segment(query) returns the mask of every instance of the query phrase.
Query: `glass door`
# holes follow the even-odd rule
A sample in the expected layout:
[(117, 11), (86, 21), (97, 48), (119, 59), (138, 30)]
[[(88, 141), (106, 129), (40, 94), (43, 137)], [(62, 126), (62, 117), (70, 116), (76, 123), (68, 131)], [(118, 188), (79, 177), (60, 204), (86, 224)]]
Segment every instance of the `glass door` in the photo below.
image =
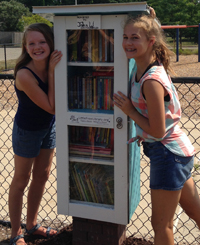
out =
[[(67, 30), (67, 51), (68, 55), (67, 59), (68, 71), (68, 110), (72, 112), (86, 113), (81, 119), (85, 123), (91, 120), (100, 121), (100, 127), (68, 125), (69, 157), (69, 175), (70, 197), (70, 202), (75, 202), (80, 201), (95, 204), (114, 205), (114, 128), (102, 127), (102, 117), (97, 118), (93, 115), (104, 114), (113, 114), (114, 109), (113, 104), (114, 68), (113, 64), (114, 60), (114, 30)], [(71, 116), (71, 122), (76, 124), (80, 117), (76, 114)], [(89, 117), (87, 113), (91, 113)]]

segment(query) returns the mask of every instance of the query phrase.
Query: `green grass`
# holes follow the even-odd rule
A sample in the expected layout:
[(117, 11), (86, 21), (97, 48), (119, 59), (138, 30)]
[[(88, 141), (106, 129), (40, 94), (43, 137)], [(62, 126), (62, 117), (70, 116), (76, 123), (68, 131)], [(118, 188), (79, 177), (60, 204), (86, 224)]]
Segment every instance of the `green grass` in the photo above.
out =
[(196, 172), (200, 167), (199, 164), (195, 163), (197, 164), (194, 164), (194, 168)]
[[(6, 64), (7, 62), (7, 70), (11, 70), (14, 69), (16, 63), (16, 59), (11, 59), (13, 60), (7, 60)], [(5, 61), (0, 61), (0, 72), (3, 73), (1, 72), (5, 71)]]
[[(198, 49), (179, 49), (179, 54), (182, 55), (198, 55)], [(176, 53), (176, 49), (173, 49), (173, 52)]]

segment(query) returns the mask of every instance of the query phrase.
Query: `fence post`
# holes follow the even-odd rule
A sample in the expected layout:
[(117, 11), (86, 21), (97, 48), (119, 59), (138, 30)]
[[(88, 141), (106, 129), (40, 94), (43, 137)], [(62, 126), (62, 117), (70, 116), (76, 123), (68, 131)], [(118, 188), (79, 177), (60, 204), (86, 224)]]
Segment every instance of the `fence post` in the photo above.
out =
[(200, 24), (199, 22), (198, 31), (198, 62), (200, 62)]
[(176, 60), (178, 63), (179, 59), (179, 28), (177, 28), (176, 31), (176, 54), (177, 58)]
[(4, 44), (4, 52), (5, 66), (5, 70), (7, 70), (7, 66), (6, 53), (6, 44)]

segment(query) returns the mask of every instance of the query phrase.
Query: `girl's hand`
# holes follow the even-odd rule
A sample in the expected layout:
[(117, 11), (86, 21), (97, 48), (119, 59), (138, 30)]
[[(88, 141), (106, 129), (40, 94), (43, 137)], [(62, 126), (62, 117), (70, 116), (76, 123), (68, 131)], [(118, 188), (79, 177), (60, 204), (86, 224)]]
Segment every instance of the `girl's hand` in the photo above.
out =
[(55, 67), (57, 64), (61, 59), (62, 55), (61, 51), (56, 50), (52, 52), (50, 56), (49, 65), (49, 69), (50, 71), (54, 71)]
[(114, 104), (115, 105), (120, 109), (128, 116), (134, 112), (136, 111), (136, 110), (129, 98), (123, 94), (124, 93), (118, 91), (118, 94), (115, 93), (113, 96)]

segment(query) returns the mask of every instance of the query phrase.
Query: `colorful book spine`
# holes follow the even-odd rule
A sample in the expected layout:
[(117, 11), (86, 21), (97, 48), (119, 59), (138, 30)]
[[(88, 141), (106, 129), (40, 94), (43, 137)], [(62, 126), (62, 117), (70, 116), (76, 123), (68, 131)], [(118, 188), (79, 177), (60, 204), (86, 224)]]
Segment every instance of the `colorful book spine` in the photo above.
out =
[(109, 57), (110, 55), (109, 60), (110, 62), (114, 62), (114, 30), (109, 30)]
[(109, 51), (109, 33), (107, 29), (105, 29), (105, 62), (108, 62), (109, 60), (109, 53), (108, 55)]
[(87, 109), (90, 109), (90, 82), (88, 76), (86, 79), (86, 84), (87, 86), (86, 91), (87, 97), (86, 95), (87, 99)]
[(102, 62), (105, 62), (105, 30), (102, 30), (101, 34), (102, 32)]
[(91, 30), (91, 40), (92, 38), (91, 43), (92, 43), (91, 50), (91, 55), (92, 53), (91, 58), (92, 62), (96, 62), (96, 58), (95, 47), (95, 30)]
[(74, 84), (73, 93), (73, 99), (74, 103), (72, 104), (74, 104), (74, 108), (77, 109), (78, 107), (78, 99), (77, 84), (77, 78), (76, 75), (73, 79), (73, 86)]
[(94, 108), (96, 111), (97, 107), (97, 95), (98, 97), (97, 92), (97, 80), (95, 76), (93, 79), (93, 96)]
[(81, 34), (83, 34), (82, 30), (79, 30), (79, 32), (77, 36), (77, 61), (81, 61), (82, 59), (82, 53), (83, 39), (82, 40), (83, 35)]
[(86, 91), (85, 90), (85, 77), (83, 77), (82, 80), (82, 108), (85, 109), (86, 107), (85, 101), (86, 103), (85, 95)]
[(95, 30), (95, 62), (99, 62), (99, 30)]
[(88, 30), (88, 62), (92, 62), (92, 30)]
[(99, 30), (99, 38), (98, 42), (99, 46), (99, 62), (102, 62), (102, 34)]
[(74, 108), (73, 99), (73, 80), (74, 79), (70, 78), (68, 80), (68, 103), (69, 109), (73, 109)]

